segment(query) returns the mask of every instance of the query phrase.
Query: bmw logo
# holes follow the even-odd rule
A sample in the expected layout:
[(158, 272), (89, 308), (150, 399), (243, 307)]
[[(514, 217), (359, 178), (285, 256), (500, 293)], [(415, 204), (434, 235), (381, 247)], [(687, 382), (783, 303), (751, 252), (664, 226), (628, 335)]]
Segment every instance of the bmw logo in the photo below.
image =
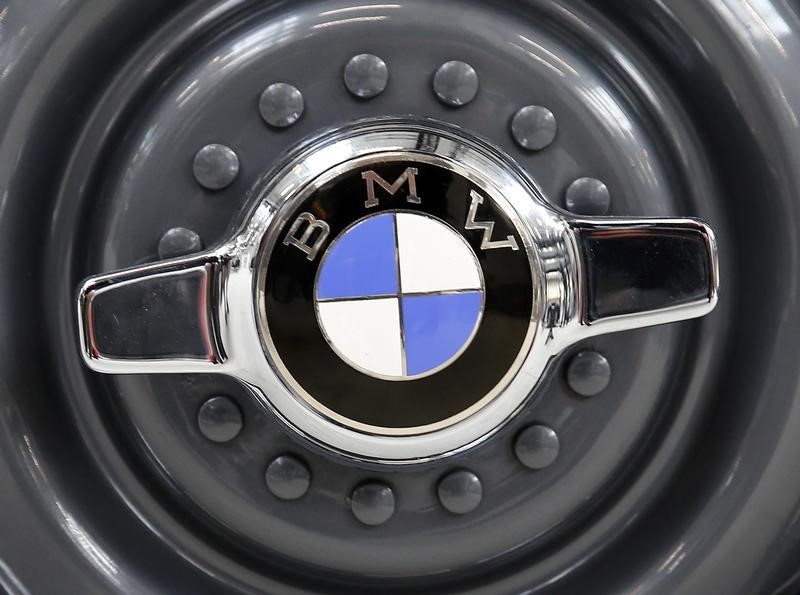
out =
[(342, 169), (289, 204), (265, 262), (263, 311), (268, 350), (287, 383), (307, 404), (339, 424), (380, 434), (409, 435), (446, 427), (475, 412), (497, 396), (519, 366), (521, 354), (530, 339), (534, 296), (531, 266), (521, 230), (488, 192), (443, 163), (386, 157)]
[(468, 346), (476, 332), (482, 315), (485, 292), (482, 271), (473, 250), (461, 235), (440, 220), (412, 212), (389, 211), (369, 216), (343, 232), (333, 243), (321, 263), (315, 291), (316, 309), (320, 325), (330, 345), (344, 360), (365, 373), (379, 378), (409, 380), (434, 373), (454, 361)]

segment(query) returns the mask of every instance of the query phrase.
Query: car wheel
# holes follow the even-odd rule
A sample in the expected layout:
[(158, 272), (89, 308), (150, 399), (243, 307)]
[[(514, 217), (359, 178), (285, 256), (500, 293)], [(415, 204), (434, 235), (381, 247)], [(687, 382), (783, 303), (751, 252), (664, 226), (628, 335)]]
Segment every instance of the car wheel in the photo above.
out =
[(11, 0), (0, 7), (0, 301), (4, 330), (0, 337), (0, 583), (9, 593), (400, 593), (794, 593), (798, 588), (800, 485), (800, 372), (798, 353), (800, 161), (800, 12), (791, 1), (582, 0), (327, 2)]

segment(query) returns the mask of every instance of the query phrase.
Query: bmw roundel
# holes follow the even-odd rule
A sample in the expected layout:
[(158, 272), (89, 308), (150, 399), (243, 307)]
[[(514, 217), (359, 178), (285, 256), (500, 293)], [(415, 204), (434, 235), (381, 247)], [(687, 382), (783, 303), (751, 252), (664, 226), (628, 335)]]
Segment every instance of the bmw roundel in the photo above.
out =
[(321, 262), (315, 286), (315, 302), (319, 324), (330, 345), (344, 360), (365, 373), (380, 378), (407, 380), (433, 373), (445, 367), (466, 349), (478, 328), (483, 310), (484, 288), (482, 272), (474, 252), (464, 238), (440, 220), (415, 212), (389, 211), (368, 216), (343, 232), (331, 245)]
[(459, 174), (433, 162), (384, 161), (350, 169), (306, 193), (291, 206), (265, 260), (263, 279), (263, 314), (269, 352), (290, 388), (314, 408), (342, 425), (393, 434), (412, 434), (453, 424), (495, 397), (521, 364), (532, 327), (533, 294), (531, 266), (522, 236), (511, 218), (490, 195)]

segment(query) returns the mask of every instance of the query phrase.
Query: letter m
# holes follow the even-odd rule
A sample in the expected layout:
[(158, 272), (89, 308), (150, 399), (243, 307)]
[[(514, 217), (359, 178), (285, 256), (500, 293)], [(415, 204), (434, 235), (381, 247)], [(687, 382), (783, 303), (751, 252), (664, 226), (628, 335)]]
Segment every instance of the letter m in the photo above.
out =
[(376, 182), (383, 189), (391, 195), (395, 195), (403, 185), (408, 184), (409, 193), (406, 198), (407, 202), (417, 204), (421, 204), (421, 198), (417, 195), (416, 178), (418, 172), (417, 168), (408, 167), (391, 185), (373, 170), (362, 172), (362, 179), (366, 180), (367, 190), (367, 199), (364, 204), (366, 208), (378, 206), (380, 200), (376, 197), (375, 186)]

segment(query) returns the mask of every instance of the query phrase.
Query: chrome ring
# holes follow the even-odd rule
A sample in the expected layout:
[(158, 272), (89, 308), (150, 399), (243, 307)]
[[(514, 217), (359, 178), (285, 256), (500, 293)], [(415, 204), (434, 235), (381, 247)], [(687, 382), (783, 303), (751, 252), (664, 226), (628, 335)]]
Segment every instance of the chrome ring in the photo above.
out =
[[(238, 271), (258, 271), (254, 282), (257, 308), (254, 314), (258, 321), (269, 368), (251, 363), (235, 366), (241, 369), (260, 369), (249, 381), (265, 390), (259, 392), (274, 411), (308, 438), (356, 457), (385, 462), (417, 462), (444, 456), (469, 447), (489, 436), (520, 408), (531, 393), (550, 357), (542, 336), (537, 332), (544, 313), (541, 295), (545, 277), (538, 265), (534, 234), (541, 234), (541, 222), (546, 222), (554, 234), (564, 233), (565, 224), (531, 196), (542, 196), (508, 158), (477, 140), (430, 122), (373, 121), (340, 131), (329, 137), (312, 142), (292, 158), (260, 194), (255, 214), (241, 237), (246, 238), (246, 254)], [(492, 198), (511, 218), (524, 241), (534, 283), (534, 311), (524, 346), (513, 366), (493, 391), (458, 415), (434, 424), (412, 428), (379, 428), (349, 420), (320, 404), (293, 379), (275, 351), (264, 315), (264, 266), (277, 239), (297, 205), (317, 189), (345, 172), (375, 163), (403, 160), (434, 164), (464, 176)], [(229, 293), (228, 300), (244, 305), (245, 298)], [(241, 338), (245, 329), (239, 326), (235, 334)], [(530, 222), (537, 222), (535, 231)]]

